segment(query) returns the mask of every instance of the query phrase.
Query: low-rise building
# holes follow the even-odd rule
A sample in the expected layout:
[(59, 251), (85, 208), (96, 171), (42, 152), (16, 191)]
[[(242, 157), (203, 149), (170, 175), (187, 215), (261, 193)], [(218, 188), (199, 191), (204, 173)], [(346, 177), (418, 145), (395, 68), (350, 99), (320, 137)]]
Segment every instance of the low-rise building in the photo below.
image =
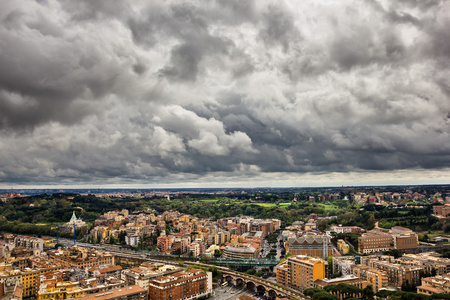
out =
[(168, 275), (178, 272), (182, 271), (182, 268), (173, 265), (157, 263), (142, 263), (139, 267), (135, 267), (122, 271), (121, 278), (125, 281), (127, 285), (137, 285), (145, 289), (148, 289), (150, 280), (157, 277)]
[(115, 289), (110, 291), (93, 294), (87, 295), (81, 297), (73, 298), (75, 300), (147, 300), (148, 296), (148, 291), (138, 286), (129, 286), (118, 289)]
[(260, 253), (259, 244), (239, 243), (235, 243), (225, 247), (223, 251), (223, 256), (224, 258), (233, 259), (254, 259), (259, 257)]
[(450, 293), (450, 274), (446, 274), (444, 275), (439, 275), (432, 277), (430, 277), (422, 278), (420, 286), (417, 286), (417, 293), (420, 294), (430, 295), (435, 294)]
[(349, 275), (345, 276), (331, 279), (325, 278), (314, 281), (314, 287), (322, 289), (326, 286), (330, 285), (334, 285), (341, 284), (341, 283), (350, 285), (363, 289), (368, 285), (368, 282), (354, 275)]

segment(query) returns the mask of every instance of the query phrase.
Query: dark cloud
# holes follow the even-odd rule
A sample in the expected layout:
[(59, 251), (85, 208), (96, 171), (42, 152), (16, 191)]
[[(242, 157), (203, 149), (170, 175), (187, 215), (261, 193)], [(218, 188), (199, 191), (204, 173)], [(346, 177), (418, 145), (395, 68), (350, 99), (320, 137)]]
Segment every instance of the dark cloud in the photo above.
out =
[(24, 1), (5, 0), (0, 3), (0, 181), (6, 184), (47, 184), (53, 182), (64, 184), (83, 184), (212, 182), (219, 185), (229, 180), (243, 185), (288, 181), (297, 185), (299, 179), (326, 178), (336, 171), (335, 181), (345, 177), (356, 182), (362, 177), (378, 182), (422, 176), (444, 176), (450, 167), (450, 121), (449, 41), (450, 9), (448, 2), (415, 0), (329, 2), (325, 1), (139, 1)]

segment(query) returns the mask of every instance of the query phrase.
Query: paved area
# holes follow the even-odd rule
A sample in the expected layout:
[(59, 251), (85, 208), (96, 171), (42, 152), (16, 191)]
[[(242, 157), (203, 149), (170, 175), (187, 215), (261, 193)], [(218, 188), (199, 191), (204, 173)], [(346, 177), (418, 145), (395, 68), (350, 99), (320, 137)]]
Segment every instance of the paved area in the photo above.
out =
[(210, 299), (219, 300), (234, 300), (239, 299), (239, 297), (246, 294), (252, 296), (255, 292), (251, 291), (241, 288), (236, 288), (233, 286), (227, 286), (225, 287), (218, 287), (215, 291), (215, 295)]

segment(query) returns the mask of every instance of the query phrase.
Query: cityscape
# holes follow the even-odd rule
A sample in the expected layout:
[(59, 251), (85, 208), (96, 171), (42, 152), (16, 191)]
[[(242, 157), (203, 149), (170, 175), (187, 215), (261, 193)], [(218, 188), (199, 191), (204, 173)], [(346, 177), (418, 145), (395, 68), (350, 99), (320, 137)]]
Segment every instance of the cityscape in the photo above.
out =
[(376, 300), (450, 300), (450, 0), (0, 0), (0, 300)]
[(23, 194), (10, 191), (1, 195), (0, 229), (2, 233), (0, 271), (2, 297), (10, 299), (197, 299), (338, 299), (342, 298), (373, 299), (395, 299), (405, 297), (421, 299), (446, 299), (450, 280), (450, 186), (410, 186), (370, 187), (229, 189), (165, 190), (104, 190), (97, 194), (60, 191), (53, 193), (37, 194), (35, 190), (22, 190)]

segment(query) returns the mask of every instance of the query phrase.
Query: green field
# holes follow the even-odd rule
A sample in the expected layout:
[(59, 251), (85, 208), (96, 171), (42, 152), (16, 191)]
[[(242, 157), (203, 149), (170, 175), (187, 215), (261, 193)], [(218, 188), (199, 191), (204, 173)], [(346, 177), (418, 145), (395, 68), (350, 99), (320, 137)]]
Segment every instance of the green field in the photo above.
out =
[(339, 209), (339, 207), (332, 204), (321, 204), (320, 206), (324, 207), (325, 210)]
[(219, 201), (222, 200), (217, 198), (215, 199), (206, 199), (198, 200), (201, 202), (210, 203), (214, 203)]
[(278, 206), (283, 207), (288, 206), (292, 203), (290, 202), (286, 202), (284, 203), (278, 203), (280, 204), (272, 203), (251, 203), (253, 204), (268, 208), (276, 207)]

